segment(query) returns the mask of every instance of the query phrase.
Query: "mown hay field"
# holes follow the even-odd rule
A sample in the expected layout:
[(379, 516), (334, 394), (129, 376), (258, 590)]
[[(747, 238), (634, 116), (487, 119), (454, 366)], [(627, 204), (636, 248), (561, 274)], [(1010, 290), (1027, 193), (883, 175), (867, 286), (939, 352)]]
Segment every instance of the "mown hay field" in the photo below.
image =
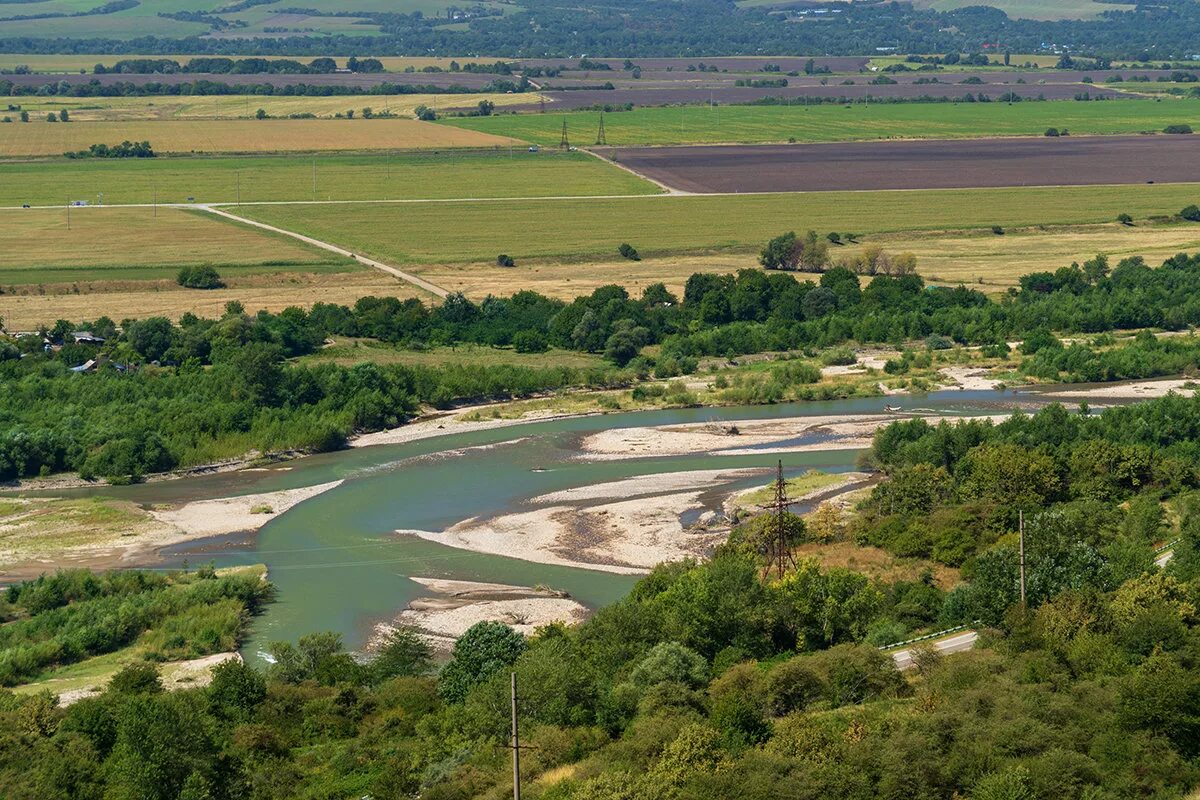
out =
[[(887, 138), (955, 138), (1001, 136), (1042, 136), (1049, 127), (1068, 130), (1073, 134), (1123, 134), (1160, 131), (1170, 124), (1189, 124), (1200, 130), (1200, 100), (1130, 100), (1091, 102), (949, 103), (857, 103), (846, 107), (838, 104), (777, 106), (690, 106), (642, 108), (604, 115), (607, 142), (612, 146), (719, 143), (852, 141)], [(445, 118), (437, 124), (521, 139), (549, 147), (558, 143), (565, 118), (569, 134), (582, 141), (595, 136), (600, 116), (598, 111), (536, 114), (505, 114), (492, 117)], [(982, 87), (992, 96), (1008, 91), (1004, 86)], [(962, 86), (963, 94), (981, 90), (979, 86)], [(1035, 72), (1025, 77), (1029, 84), (1037, 84)]]
[(86, 150), (90, 145), (100, 143), (111, 145), (125, 141), (150, 141), (156, 153), (254, 153), (332, 151), (429, 149), (460, 147), (509, 146), (510, 140), (504, 137), (408, 119), (334, 120), (218, 120), (95, 122), (37, 122), (0, 124), (0, 157), (29, 157), (59, 155), (71, 151)]
[(212, 264), (225, 276), (266, 272), (330, 272), (362, 269), (351, 261), (287, 238), (249, 227), (232, 224), (198, 212), (160, 207), (156, 219), (152, 208), (93, 208), (71, 209), (68, 231), (66, 208), (60, 209), (7, 209), (0, 212), (0, 285), (65, 283), (98, 280), (173, 279), (181, 265)]
[(265, 222), (312, 235), (396, 265), (412, 265), (418, 272), (440, 264), (493, 264), (498, 253), (513, 255), (518, 263), (614, 260), (620, 243), (630, 242), (645, 258), (721, 252), (756, 252), (768, 238), (787, 231), (852, 232), (861, 234), (1078, 224), (1110, 223), (1122, 212), (1139, 219), (1174, 212), (1200, 199), (1200, 184), (1156, 184), (1152, 185), (780, 194), (464, 202), (395, 205), (373, 204), (338, 206), (306, 205), (244, 206), (240, 213)]
[[(35, 120), (45, 119), (46, 114), (66, 109), (73, 121), (101, 121), (223, 119), (251, 119), (261, 108), (271, 117), (284, 118), (296, 114), (311, 114), (328, 119), (352, 110), (356, 119), (361, 119), (364, 107), (376, 113), (388, 112), (404, 116), (414, 116), (417, 106), (425, 105), (436, 110), (473, 108), (484, 99), (500, 107), (538, 102), (540, 95), (531, 93), (440, 93), (435, 94), (370, 95), (351, 95), (320, 97), (298, 96), (218, 95), (95, 97), (24, 96), (11, 101), (30, 113)], [(296, 76), (298, 82), (305, 76)]]
[(182, 203), (190, 198), (204, 203), (371, 200), (622, 195), (659, 193), (659, 187), (587, 154), (549, 151), (530, 153), (524, 147), (494, 151), (380, 154), (323, 154), (307, 157), (270, 155), (247, 157), (53, 160), (0, 162), (0, 206), (64, 204), (68, 198), (96, 203), (102, 193), (105, 204)]

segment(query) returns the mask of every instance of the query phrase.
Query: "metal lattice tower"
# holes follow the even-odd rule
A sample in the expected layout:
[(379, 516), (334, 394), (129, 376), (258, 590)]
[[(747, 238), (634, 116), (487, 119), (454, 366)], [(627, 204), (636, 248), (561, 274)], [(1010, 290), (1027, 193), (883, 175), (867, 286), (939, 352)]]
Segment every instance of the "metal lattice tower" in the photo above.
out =
[(774, 528), (770, 542), (766, 546), (766, 561), (763, 576), (768, 577), (774, 568), (778, 579), (782, 579), (788, 566), (795, 568), (795, 562), (787, 542), (787, 523), (785, 515), (789, 506), (796, 503), (787, 497), (786, 484), (784, 479), (781, 459), (777, 463), (777, 470), (773, 501), (766, 507), (774, 513)]
[(563, 122), (561, 136), (559, 147), (562, 149), (569, 149), (570, 145), (569, 146), (568, 134), (567, 121), (564, 117)]
[(604, 112), (601, 110), (599, 124), (596, 142), (594, 143), (597, 145), (607, 145), (604, 116)]

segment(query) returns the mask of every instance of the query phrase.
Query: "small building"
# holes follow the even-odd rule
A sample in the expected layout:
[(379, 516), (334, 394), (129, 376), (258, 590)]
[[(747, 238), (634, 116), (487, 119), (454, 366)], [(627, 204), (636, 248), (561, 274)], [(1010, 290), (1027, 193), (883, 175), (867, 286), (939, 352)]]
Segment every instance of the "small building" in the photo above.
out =
[(96, 345), (102, 345), (106, 342), (105, 338), (98, 336), (89, 331), (77, 331), (70, 334), (75, 344)]

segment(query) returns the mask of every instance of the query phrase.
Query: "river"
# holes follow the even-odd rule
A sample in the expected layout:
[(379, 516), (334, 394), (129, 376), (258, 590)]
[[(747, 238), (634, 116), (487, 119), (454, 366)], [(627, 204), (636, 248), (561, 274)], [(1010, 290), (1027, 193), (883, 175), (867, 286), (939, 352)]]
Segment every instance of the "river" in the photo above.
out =
[[(271, 641), (292, 640), (308, 632), (331, 630), (341, 633), (350, 648), (362, 647), (377, 621), (389, 619), (425, 590), (408, 576), (451, 578), (563, 589), (592, 609), (618, 599), (629, 591), (637, 577), (536, 563), (454, 549), (393, 531), (404, 529), (440, 531), (465, 519), (513, 510), (531, 497), (559, 490), (654, 473), (734, 467), (773, 468), (778, 455), (660, 457), (610, 461), (586, 461), (576, 458), (580, 437), (603, 429), (694, 422), (882, 412), (888, 403), (956, 415), (995, 413), (1043, 403), (1036, 395), (996, 391), (946, 391), (918, 397), (860, 399), (767, 406), (662, 410), (581, 417), (454, 434), (404, 444), (373, 446), (308, 457), (274, 467), (103, 490), (104, 494), (147, 503), (174, 502), (300, 487), (342, 479), (341, 486), (304, 502), (272, 520), (257, 533), (189, 543), (164, 552), (166, 565), (214, 561), (218, 566), (265, 563), (279, 596), (254, 622), (244, 653), (257, 656)], [(784, 470), (792, 475), (811, 469), (835, 472), (854, 469), (857, 451), (784, 453)], [(714, 486), (714, 499), (738, 488), (767, 482), (766, 476)]]

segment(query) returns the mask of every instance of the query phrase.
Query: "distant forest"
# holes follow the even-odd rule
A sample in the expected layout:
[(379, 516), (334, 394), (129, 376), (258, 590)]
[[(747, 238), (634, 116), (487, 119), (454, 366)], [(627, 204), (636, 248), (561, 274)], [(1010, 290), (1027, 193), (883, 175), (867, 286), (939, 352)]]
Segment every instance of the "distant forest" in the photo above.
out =
[(129, 39), (0, 37), (0, 52), (79, 53), (336, 55), (351, 52), (374, 55), (453, 55), (473, 52), (506, 57), (566, 57), (574, 55), (647, 57), (735, 55), (739, 54), (860, 55), (886, 50), (904, 53), (957, 52), (1039, 52), (1056, 45), (1077, 52), (1131, 60), (1183, 59), (1200, 51), (1200, 5), (1193, 0), (1138, 1), (1134, 11), (1107, 11), (1097, 21), (1054, 21), (1012, 20), (995, 8), (976, 6), (943, 13), (915, 9), (908, 3), (823, 3), (832, 13), (810, 15), (800, 6), (785, 10), (740, 8), (731, 0), (695, 0), (685, 3), (662, 0), (606, 0), (583, 7), (560, 0), (521, 0), (521, 10), (503, 16), (472, 19), (465, 30), (446, 29), (443, 21), (421, 15), (353, 11), (353, 3), (335, 14), (308, 10), (309, 15), (355, 16), (380, 27), (380, 36), (301, 36), (271, 39), (142, 37)]

